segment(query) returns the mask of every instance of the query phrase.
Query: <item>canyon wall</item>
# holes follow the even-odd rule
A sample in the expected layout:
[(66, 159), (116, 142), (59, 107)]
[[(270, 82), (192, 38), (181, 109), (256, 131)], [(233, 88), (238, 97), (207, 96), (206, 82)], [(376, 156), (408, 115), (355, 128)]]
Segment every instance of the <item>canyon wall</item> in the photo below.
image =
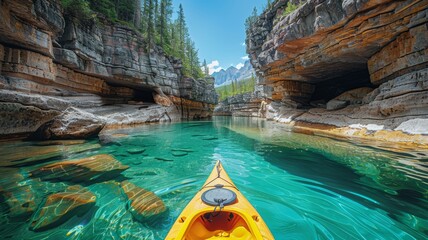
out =
[[(263, 12), (247, 32), (247, 49), (253, 66), (260, 80), (258, 84), (269, 90), (267, 95), (266, 118), (293, 125), (297, 129), (317, 133), (380, 139), (401, 142), (410, 142), (428, 144), (428, 17), (428, 0), (316, 0), (300, 1), (276, 0), (272, 6)], [(284, 10), (292, 4), (298, 5), (298, 9), (290, 13)]]
[(264, 97), (261, 96), (260, 92), (251, 92), (237, 95), (229, 97), (219, 103), (214, 109), (214, 116), (224, 116), (245, 117), (265, 117), (264, 113), (266, 109), (263, 107), (266, 103)]
[(146, 40), (141, 34), (130, 27), (112, 23), (102, 19), (86, 22), (64, 16), (59, 0), (1, 0), (0, 7), (0, 138), (20, 137), (65, 138), (87, 137), (104, 128), (160, 121), (174, 121), (182, 118), (191, 119), (210, 116), (217, 99), (212, 78), (194, 80), (183, 77), (181, 73), (181, 60), (166, 56), (161, 48), (151, 43), (150, 49)]

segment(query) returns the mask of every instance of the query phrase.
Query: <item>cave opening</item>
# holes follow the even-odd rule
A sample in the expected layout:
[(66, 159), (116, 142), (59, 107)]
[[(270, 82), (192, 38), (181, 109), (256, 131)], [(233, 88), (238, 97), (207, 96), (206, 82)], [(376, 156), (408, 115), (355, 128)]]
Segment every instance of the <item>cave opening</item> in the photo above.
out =
[(368, 68), (363, 68), (361, 69), (355, 69), (351, 71), (346, 72), (337, 77), (323, 81), (318, 82), (314, 84), (315, 88), (314, 92), (311, 97), (311, 102), (316, 101), (323, 101), (327, 102), (332, 99), (347, 91), (363, 87), (368, 87), (375, 88), (376, 86), (371, 83)]
[(149, 103), (155, 103), (154, 96), (155, 92), (153, 89), (145, 88), (142, 88), (134, 90), (133, 100), (138, 102)]

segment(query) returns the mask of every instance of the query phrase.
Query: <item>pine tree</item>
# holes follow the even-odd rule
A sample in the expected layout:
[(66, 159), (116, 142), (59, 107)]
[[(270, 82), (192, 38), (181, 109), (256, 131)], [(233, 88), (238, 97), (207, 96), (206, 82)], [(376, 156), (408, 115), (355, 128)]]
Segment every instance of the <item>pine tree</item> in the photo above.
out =
[(153, 14), (153, 18), (156, 25), (159, 15), (159, 5), (158, 0), (153, 0), (153, 7), (154, 5)]
[(124, 21), (129, 23), (133, 23), (133, 20), (134, 22), (136, 12), (134, 11), (136, 7), (135, 5), (137, 0), (120, 0), (122, 1), (117, 1), (115, 5), (117, 14), (119, 20)]
[(161, 0), (160, 4), (158, 22), (157, 26), (159, 35), (159, 44), (164, 50), (166, 52), (171, 55), (171, 40), (169, 39), (173, 38), (169, 36), (170, 21), (172, 14), (172, 0)]
[(141, 1), (139, 0), (134, 0), (134, 7), (135, 5), (133, 21), (134, 26), (138, 29), (140, 28), (141, 20)]
[(142, 31), (145, 36), (146, 33), (148, 24), (149, 18), (148, 20), (149, 4), (149, 0), (145, 0), (143, 1), (142, 10), (142, 14), (140, 30)]
[(206, 62), (206, 60), (205, 58), (203, 64), (204, 72), (205, 76), (209, 76), (209, 69)]
[(150, 49), (152, 48), (152, 44), (154, 43), (155, 39), (155, 31), (154, 20), (155, 22), (154, 15), (154, 2), (157, 0), (144, 0), (143, 9), (143, 21), (141, 29), (142, 29), (143, 34), (146, 38), (147, 40), (147, 48)]
[(254, 7), (251, 15), (246, 19), (245, 24), (246, 30), (248, 31), (256, 21), (258, 16), (257, 12), (257, 8), (255, 7)]
[(178, 13), (178, 16), (176, 22), (178, 38), (178, 45), (180, 54), (180, 58), (182, 58), (182, 60), (185, 60), (186, 56), (185, 52), (186, 42), (188, 34), (187, 25), (186, 27), (184, 12), (182, 5), (180, 3)]

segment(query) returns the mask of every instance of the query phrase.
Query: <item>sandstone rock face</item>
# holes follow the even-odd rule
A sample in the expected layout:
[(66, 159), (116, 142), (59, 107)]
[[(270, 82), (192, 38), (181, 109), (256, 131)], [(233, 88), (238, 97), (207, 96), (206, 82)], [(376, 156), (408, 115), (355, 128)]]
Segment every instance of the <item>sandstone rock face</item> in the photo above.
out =
[(96, 200), (96, 196), (91, 192), (87, 189), (78, 185), (68, 186), (64, 192), (60, 192), (49, 195), (46, 199), (44, 205), (40, 207), (33, 217), (30, 224), (30, 229), (34, 231), (40, 231), (48, 229), (59, 225), (66, 221), (72, 217), (79, 214), (83, 214), (88, 211), (91, 207), (95, 205)]
[(103, 127), (105, 123), (102, 119), (90, 113), (82, 111), (76, 108), (70, 107), (65, 110), (61, 115), (46, 123), (38, 129), (36, 133), (35, 133), (38, 138), (45, 139), (80, 139), (88, 137), (93, 136), (99, 133)]
[(53, 55), (52, 46), (52, 35), (55, 37), (64, 27), (64, 20), (62, 16), (61, 9), (58, 1), (42, 0), (37, 0), (29, 4), (24, 1), (19, 1), (9, 0), (7, 1), (2, 1), (2, 5), (0, 15), (0, 22), (2, 23), (0, 27), (0, 41), (3, 43), (22, 46), (25, 48), (40, 52), (46, 55)]
[(216, 104), (218, 100), (218, 96), (215, 92), (214, 85), (214, 78), (210, 77), (205, 78), (196, 80), (189, 78), (184, 78), (180, 83), (180, 96), (186, 99), (211, 104)]
[(351, 105), (361, 104), (363, 103), (363, 99), (370, 93), (374, 90), (371, 88), (365, 87), (361, 87), (363, 88), (359, 88), (347, 91), (338, 96), (334, 98), (334, 100), (345, 101), (346, 101)]
[(168, 107), (172, 105), (173, 104), (171, 100), (166, 96), (165, 95), (163, 96), (159, 94), (156, 94), (154, 97), (154, 101), (158, 104), (162, 106)]
[(123, 181), (120, 185), (129, 202), (128, 206), (129, 210), (136, 219), (142, 222), (153, 221), (154, 218), (158, 217), (167, 210), (162, 200), (152, 192), (146, 190), (137, 186), (129, 181)]
[(214, 104), (211, 104), (203, 102), (198, 102), (182, 98), (172, 97), (170, 98), (177, 107), (177, 111), (182, 114), (181, 115), (183, 119), (197, 119), (206, 118), (210, 116), (213, 111), (214, 107)]
[(423, 134), (428, 135), (428, 119), (411, 119), (400, 124), (396, 129), (397, 130), (412, 134)]
[[(142, 102), (149, 104), (157, 103), (167, 108), (175, 107), (182, 116), (166, 117), (161, 110), (156, 112), (162, 115), (152, 116), (156, 111), (151, 110), (146, 113), (139, 111), (139, 116), (148, 115), (149, 121), (164, 120), (210, 116), (213, 108), (208, 106), (217, 102), (212, 79), (186, 79), (182, 77), (180, 60), (166, 56), (161, 48), (154, 46), (148, 52), (146, 41), (141, 34), (126, 26), (106, 22), (82, 25), (62, 15), (60, 0), (37, 0), (33, 1), (17, 0), (18, 1), (6, 0), (1, 2), (0, 19), (0, 99), (1, 104), (0, 119), (0, 127), (4, 126), (5, 131), (0, 131), (0, 138), (13, 136), (25, 137), (60, 114), (68, 120), (56, 118), (54, 126), (70, 126), (69, 128), (57, 127), (45, 131), (44, 137), (59, 138), (67, 138), (86, 137), (98, 131), (99, 123), (79, 120), (80, 123), (72, 127), (68, 124), (72, 113), (63, 111), (71, 106), (79, 109), (75, 113), (81, 116), (88, 116), (87, 112), (93, 112), (91, 108), (101, 108), (107, 105), (124, 104), (130, 101)], [(79, 124), (93, 129), (86, 133), (75, 131)], [(124, 125), (147, 121), (125, 121), (117, 124)], [(16, 98), (10, 97), (18, 93)], [(104, 110), (109, 111), (110, 105)], [(165, 97), (172, 99), (169, 102)], [(179, 106), (175, 105), (179, 101)]]
[[(424, 11), (425, 5), (424, 1), (393, 1), (389, 0), (377, 1), (360, 1), (352, 0), (343, 2), (339, 0), (327, 1), (308, 0), (298, 10), (286, 16), (282, 16), (282, 11), (289, 0), (278, 0), (273, 7), (264, 13), (248, 33), (247, 44), (253, 65), (260, 71), (264, 73), (265, 80), (269, 83), (280, 81), (294, 81), (314, 83), (337, 77), (344, 76), (348, 73), (367, 68), (367, 62), (369, 58), (403, 33), (412, 30), (412, 27), (420, 24), (426, 21)], [(417, 45), (422, 47), (423, 37), (423, 31), (418, 31)]]
[(31, 172), (32, 177), (37, 177), (43, 180), (52, 181), (56, 181), (61, 180), (65, 181), (80, 182), (84, 181), (89, 182), (102, 180), (108, 178), (113, 178), (117, 176), (122, 172), (128, 168), (128, 166), (122, 164), (110, 155), (102, 154), (86, 158), (75, 160), (64, 161), (51, 164), (45, 166)]
[(246, 93), (233, 96), (228, 98), (221, 102), (215, 107), (214, 112), (214, 116), (234, 116), (255, 117), (262, 117), (262, 113), (265, 109), (262, 109), (264, 105), (262, 103), (264, 99), (256, 92), (254, 93)]
[(104, 129), (116, 128), (130, 126), (135, 126), (147, 123), (160, 122), (172, 122), (181, 120), (181, 115), (176, 106), (172, 105), (168, 107), (164, 107), (157, 105), (153, 104), (147, 107), (142, 108), (141, 106), (135, 105), (125, 105), (120, 105), (108, 106), (97, 108), (91, 109), (90, 112), (100, 117), (105, 123)]
[(31, 106), (27, 106), (17, 103), (6, 103), (0, 102), (0, 130), (2, 135), (9, 136), (27, 134), (34, 132), (43, 124), (48, 121), (52, 119), (56, 116), (60, 114), (60, 112), (53, 110), (43, 110), (36, 107)]
[[(428, 49), (427, 4), (424, 0), (410, 1), (372, 0), (292, 1), (296, 4), (300, 4), (297, 10), (287, 15), (282, 14), (289, 0), (278, 0), (261, 15), (247, 32), (247, 49), (253, 66), (261, 79), (258, 83), (272, 88), (272, 93), (265, 96), (272, 101), (267, 108), (266, 114), (270, 119), (290, 123), (306, 123), (351, 128), (360, 129), (375, 125), (380, 129), (395, 130), (413, 134), (425, 132), (419, 127), (408, 129), (409, 122), (423, 126), (423, 120), (428, 118), (427, 105), (427, 53)], [(326, 102), (328, 111), (323, 108), (322, 102)], [(310, 104), (320, 108), (310, 109)]]

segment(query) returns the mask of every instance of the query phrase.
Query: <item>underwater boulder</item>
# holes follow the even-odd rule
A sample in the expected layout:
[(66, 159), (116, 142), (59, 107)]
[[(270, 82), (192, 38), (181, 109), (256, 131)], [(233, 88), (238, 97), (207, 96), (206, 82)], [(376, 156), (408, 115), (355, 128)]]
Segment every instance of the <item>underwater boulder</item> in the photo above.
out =
[(146, 149), (144, 148), (130, 148), (126, 150), (129, 154), (140, 154), (146, 151)]
[(129, 202), (127, 206), (134, 218), (141, 222), (145, 222), (153, 220), (163, 215), (167, 210), (165, 205), (161, 199), (157, 195), (152, 192), (139, 187), (132, 183), (128, 181), (122, 181), (120, 185)]
[(85, 158), (74, 160), (63, 161), (47, 165), (31, 172), (32, 177), (38, 177), (43, 180), (52, 181), (56, 181), (60, 180), (65, 181), (79, 182), (86, 181), (97, 181), (111, 179), (119, 175), (120, 173), (129, 168), (128, 166), (123, 164), (110, 155), (106, 154), (101, 154)]
[(30, 225), (30, 230), (35, 231), (41, 231), (58, 226), (74, 216), (79, 215), (83, 215), (89, 211), (95, 204), (96, 200), (96, 196), (86, 188), (79, 185), (72, 186), (69, 186), (65, 191), (52, 194), (47, 197), (43, 206), (38, 209), (31, 220)]
[(0, 147), (0, 151), (2, 154), (2, 161), (0, 161), (0, 167), (5, 167), (26, 166), (38, 164), (55, 158), (62, 157), (63, 155), (83, 152), (100, 148), (102, 146), (98, 144), (79, 144), (69, 145), (64, 144), (60, 145), (33, 146), (29, 145), (6, 145)]
[(2, 177), (0, 180), (0, 199), (3, 198), (4, 200), (0, 202), (6, 210), (9, 219), (16, 219), (25, 220), (29, 218), (37, 208), (38, 201), (37, 197), (35, 193), (37, 190), (33, 188), (39, 185), (35, 182), (26, 181), (25, 177), (20, 173), (18, 169), (13, 168), (5, 169), (0, 167), (0, 174)]

